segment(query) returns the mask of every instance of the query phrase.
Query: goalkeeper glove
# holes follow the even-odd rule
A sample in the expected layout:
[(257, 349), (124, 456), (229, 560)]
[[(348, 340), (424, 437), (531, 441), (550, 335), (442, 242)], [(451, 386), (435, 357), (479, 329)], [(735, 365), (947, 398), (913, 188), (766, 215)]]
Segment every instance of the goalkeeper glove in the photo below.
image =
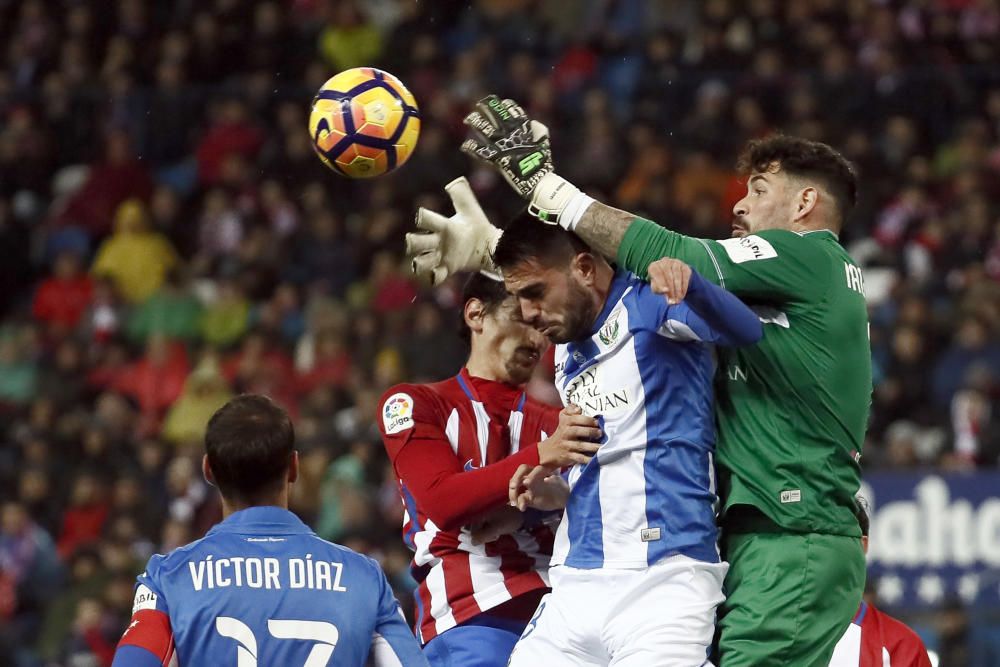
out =
[(459, 177), (444, 187), (454, 205), (455, 215), (448, 217), (421, 207), (416, 214), (416, 227), (425, 231), (406, 233), (406, 252), (411, 261), (411, 267), (414, 274), (432, 285), (438, 285), (455, 272), (466, 270), (481, 271), (499, 280), (499, 276), (492, 262), (492, 254), (502, 232), (490, 223), (478, 202), (465, 177)]
[(461, 150), (496, 167), (512, 187), (523, 197), (528, 198), (542, 177), (553, 169), (547, 128), (540, 123), (531, 120), (517, 103), (509, 99), (501, 100), (495, 95), (490, 95), (479, 102), (474, 110), (463, 120), (470, 129), (469, 136), (461, 146)]
[(594, 200), (567, 181), (554, 173), (547, 127), (529, 118), (521, 106), (509, 99), (501, 100), (497, 95), (490, 95), (479, 102), (463, 122), (470, 128), (469, 136), (460, 147), (462, 151), (494, 166), (522, 197), (530, 199), (529, 213), (548, 224), (558, 224), (568, 230), (573, 230), (586, 209)]

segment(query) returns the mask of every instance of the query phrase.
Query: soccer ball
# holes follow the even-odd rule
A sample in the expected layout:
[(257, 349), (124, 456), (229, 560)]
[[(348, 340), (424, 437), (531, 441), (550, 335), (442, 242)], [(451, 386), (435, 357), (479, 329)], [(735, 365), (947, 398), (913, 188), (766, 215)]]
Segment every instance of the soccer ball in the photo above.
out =
[(327, 80), (313, 100), (309, 126), (314, 148), (323, 163), (338, 173), (353, 178), (368, 178), (386, 173), (405, 163), (415, 149), (420, 129), (420, 116), (414, 97), (395, 76), (376, 68), (362, 67), (344, 71)]

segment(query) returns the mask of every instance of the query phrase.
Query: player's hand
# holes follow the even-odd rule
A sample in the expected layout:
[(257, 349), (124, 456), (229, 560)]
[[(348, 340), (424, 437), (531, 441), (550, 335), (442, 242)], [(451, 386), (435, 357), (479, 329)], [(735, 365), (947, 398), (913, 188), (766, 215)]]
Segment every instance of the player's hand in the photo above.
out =
[(472, 543), (476, 545), (489, 543), (504, 535), (511, 534), (521, 528), (524, 520), (523, 514), (514, 507), (505, 505), (474, 522), (469, 527)]
[(569, 405), (560, 412), (558, 426), (551, 436), (538, 444), (539, 461), (542, 466), (556, 469), (575, 464), (587, 464), (593, 454), (597, 452), (603, 433), (598, 423), (594, 418), (584, 415), (578, 406)]
[(553, 171), (553, 165), (547, 127), (529, 118), (522, 107), (512, 100), (490, 95), (478, 102), (475, 109), (463, 120), (470, 129), (467, 138), (460, 147), (463, 152), (493, 165), (522, 197), (529, 199), (542, 177)]
[(522, 512), (530, 508), (546, 511), (561, 509), (566, 506), (570, 491), (568, 484), (555, 470), (544, 466), (530, 466), (523, 463), (515, 472), (511, 479), (509, 487), (510, 504)]
[(438, 285), (455, 272), (467, 270), (496, 273), (491, 257), (502, 232), (490, 223), (478, 202), (465, 177), (459, 177), (446, 185), (445, 189), (453, 204), (455, 212), (450, 218), (422, 207), (417, 211), (415, 223), (420, 232), (406, 233), (406, 253), (411, 262), (411, 269), (416, 276), (431, 285)]
[(665, 295), (669, 304), (674, 305), (679, 303), (685, 298), (690, 282), (692, 270), (689, 265), (679, 260), (671, 258), (663, 258), (650, 264), (648, 271), (649, 280), (654, 293)]

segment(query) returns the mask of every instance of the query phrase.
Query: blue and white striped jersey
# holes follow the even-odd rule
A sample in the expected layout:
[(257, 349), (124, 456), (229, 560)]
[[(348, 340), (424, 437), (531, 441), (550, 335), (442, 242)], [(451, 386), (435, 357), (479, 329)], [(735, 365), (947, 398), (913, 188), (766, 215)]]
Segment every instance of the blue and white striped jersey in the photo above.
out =
[(556, 538), (552, 563), (581, 568), (645, 568), (670, 555), (681, 554), (706, 562), (719, 562), (715, 516), (716, 495), (712, 456), (715, 445), (712, 384), (715, 366), (712, 344), (743, 345), (757, 341), (762, 329), (755, 314), (735, 297), (693, 273), (686, 300), (673, 306), (635, 275), (619, 269), (589, 338), (556, 347), (556, 384), (564, 403), (580, 405), (584, 413), (598, 418), (604, 431), (602, 446), (589, 464), (571, 467), (567, 478), (572, 490)]

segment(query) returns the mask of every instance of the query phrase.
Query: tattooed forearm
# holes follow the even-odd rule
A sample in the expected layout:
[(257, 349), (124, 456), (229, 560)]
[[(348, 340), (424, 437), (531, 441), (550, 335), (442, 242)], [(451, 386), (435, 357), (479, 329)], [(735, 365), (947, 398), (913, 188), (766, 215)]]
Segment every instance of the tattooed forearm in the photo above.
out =
[(586, 210), (574, 229), (575, 233), (594, 249), (607, 258), (615, 260), (620, 245), (630, 224), (635, 219), (635, 215), (595, 201)]

